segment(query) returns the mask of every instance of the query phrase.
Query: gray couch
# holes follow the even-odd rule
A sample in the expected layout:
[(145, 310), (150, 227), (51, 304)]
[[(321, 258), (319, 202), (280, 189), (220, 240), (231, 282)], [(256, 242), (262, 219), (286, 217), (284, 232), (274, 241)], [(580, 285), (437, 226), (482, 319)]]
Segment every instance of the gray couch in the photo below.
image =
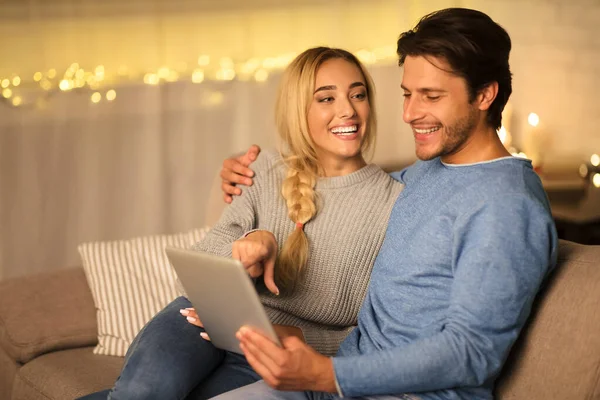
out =
[[(115, 380), (122, 364), (122, 358), (93, 355), (92, 350), (97, 341), (94, 303), (82, 269), (75, 268), (0, 282), (0, 399), (25, 400), (71, 399), (95, 391), (110, 387)], [(530, 322), (515, 346), (498, 381), (497, 399), (548, 399), (600, 399), (600, 246), (587, 246), (561, 240), (559, 262), (557, 269), (546, 283), (536, 303)]]

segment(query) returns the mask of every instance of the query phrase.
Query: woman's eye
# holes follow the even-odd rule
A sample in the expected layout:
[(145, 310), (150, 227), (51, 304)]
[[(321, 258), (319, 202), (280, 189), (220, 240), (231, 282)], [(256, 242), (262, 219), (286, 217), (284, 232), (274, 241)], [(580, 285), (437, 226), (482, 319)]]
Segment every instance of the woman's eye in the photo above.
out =
[(327, 103), (333, 101), (333, 97), (326, 97), (318, 99), (318, 102), (323, 103)]
[(366, 98), (367, 97), (366, 93), (359, 93), (351, 97), (358, 99), (360, 99), (361, 100)]

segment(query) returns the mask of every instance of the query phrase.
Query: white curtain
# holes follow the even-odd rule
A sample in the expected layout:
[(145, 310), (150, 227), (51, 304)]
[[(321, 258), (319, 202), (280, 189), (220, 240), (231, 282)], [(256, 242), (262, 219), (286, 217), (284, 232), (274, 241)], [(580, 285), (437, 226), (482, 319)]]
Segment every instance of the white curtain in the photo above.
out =
[[(484, 10), (507, 29), (514, 41), (511, 62), (514, 78), (511, 131), (516, 142), (526, 140), (528, 112), (535, 111), (540, 115), (540, 128), (550, 143), (546, 158), (556, 164), (582, 160), (594, 151), (600, 153), (600, 137), (594, 128), (600, 122), (595, 101), (600, 84), (595, 28), (599, 25), (600, 3), (594, 0), (564, 4), (553, 0), (501, 1), (336, 0), (327, 2), (315, 0), (171, 0), (96, 1), (92, 0), (0, 1), (0, 254), (0, 279), (79, 264), (76, 246), (83, 241), (123, 239), (139, 235), (176, 232), (204, 225), (208, 193), (223, 158), (257, 143), (266, 148), (274, 148), (273, 101), (283, 59), (314, 45), (338, 46), (357, 52), (367, 62), (376, 82), (380, 129), (374, 161), (385, 166), (409, 164), (414, 158), (412, 135), (402, 120), (401, 75), (393, 57), (396, 37), (429, 11), (450, 6), (464, 6)], [(62, 91), (56, 87), (72, 63), (105, 79), (98, 86)], [(236, 78), (228, 81), (218, 72), (233, 62)], [(146, 75), (165, 78), (157, 85), (143, 84)], [(204, 81), (192, 84), (192, 73), (202, 68)], [(106, 99), (110, 88), (117, 92), (113, 102)], [(255, 74), (256, 66), (265, 70), (260, 80)], [(40, 88), (47, 79), (53, 87)], [(256, 65), (248, 71), (249, 60)], [(50, 78), (53, 68), (58, 76)]]
[[(77, 245), (84, 241), (121, 239), (143, 234), (168, 233), (204, 226), (209, 191), (223, 159), (255, 142), (266, 148), (276, 148), (273, 118), (273, 104), (278, 78), (277, 74), (265, 82), (203, 82), (200, 86), (186, 81), (154, 86), (141, 84), (117, 87), (117, 98), (112, 102), (90, 103), (89, 93), (67, 92), (55, 97), (42, 108), (0, 106), (0, 188), (1, 192), (0, 259), (0, 274), (3, 278), (55, 268), (78, 265)], [(410, 134), (399, 135), (399, 95), (394, 87), (387, 95), (388, 99), (380, 98), (387, 117), (380, 120), (381, 130), (390, 133), (380, 137), (376, 159), (382, 164), (410, 162), (413, 153)], [(398, 67), (373, 67), (373, 71), (383, 90), (386, 76), (398, 80)]]

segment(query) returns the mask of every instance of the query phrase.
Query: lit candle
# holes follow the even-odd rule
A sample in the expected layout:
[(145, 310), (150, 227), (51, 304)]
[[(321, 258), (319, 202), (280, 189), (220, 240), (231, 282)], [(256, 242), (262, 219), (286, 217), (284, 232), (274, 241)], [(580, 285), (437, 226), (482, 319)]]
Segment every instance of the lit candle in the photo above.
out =
[(525, 135), (524, 140), (524, 151), (532, 162), (534, 169), (539, 171), (543, 163), (543, 154), (545, 150), (546, 140), (545, 134), (541, 128), (539, 116), (535, 113), (530, 113), (528, 117), (526, 127), (524, 131)]

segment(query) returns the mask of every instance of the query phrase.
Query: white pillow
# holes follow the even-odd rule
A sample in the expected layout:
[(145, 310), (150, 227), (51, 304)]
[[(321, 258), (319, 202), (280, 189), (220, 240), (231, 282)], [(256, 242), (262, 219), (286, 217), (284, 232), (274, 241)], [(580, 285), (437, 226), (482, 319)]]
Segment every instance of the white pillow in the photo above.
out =
[(127, 240), (85, 243), (78, 246), (85, 273), (97, 310), (98, 332), (98, 343), (93, 352), (101, 355), (124, 356), (135, 336), (152, 317), (174, 299), (181, 294), (176, 275), (167, 258), (164, 249), (167, 245), (182, 248), (188, 248), (205, 237), (208, 228), (204, 228), (176, 234), (140, 237)]

